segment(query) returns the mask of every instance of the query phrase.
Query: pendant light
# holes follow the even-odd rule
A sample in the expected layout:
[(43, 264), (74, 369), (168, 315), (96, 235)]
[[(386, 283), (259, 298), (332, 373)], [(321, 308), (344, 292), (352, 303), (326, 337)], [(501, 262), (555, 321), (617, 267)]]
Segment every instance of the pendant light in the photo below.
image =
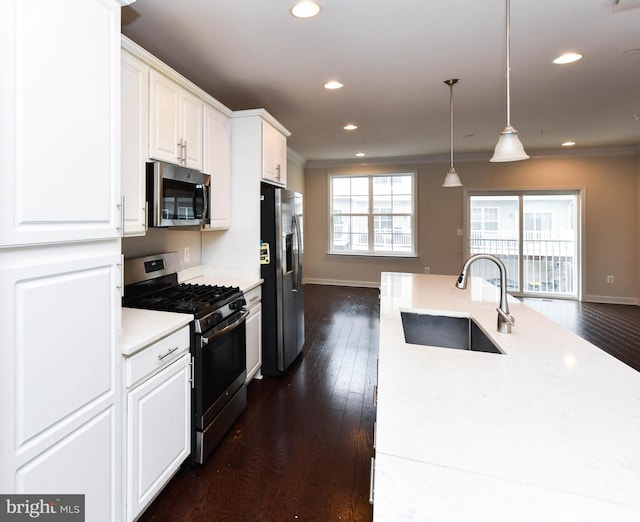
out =
[(530, 158), (525, 152), (523, 146), (518, 137), (518, 132), (511, 126), (510, 117), (510, 0), (506, 0), (506, 120), (506, 126), (500, 135), (498, 142), (495, 148), (493, 157), (489, 160), (492, 162), (505, 162), (523, 160)]
[(463, 185), (454, 167), (453, 152), (453, 87), (460, 79), (450, 79), (443, 81), (444, 84), (449, 86), (450, 90), (450, 167), (446, 175), (443, 185), (443, 187), (458, 187)]

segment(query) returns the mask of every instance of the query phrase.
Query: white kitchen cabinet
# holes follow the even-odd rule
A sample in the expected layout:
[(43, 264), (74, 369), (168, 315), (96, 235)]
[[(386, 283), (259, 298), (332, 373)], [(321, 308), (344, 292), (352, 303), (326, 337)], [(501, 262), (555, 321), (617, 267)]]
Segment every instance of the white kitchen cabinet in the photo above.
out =
[(223, 233), (211, 233), (202, 235), (202, 258), (203, 264), (216, 267), (219, 273), (226, 276), (251, 278), (260, 277), (260, 185), (263, 180), (263, 121), (278, 130), (284, 136), (290, 136), (289, 131), (264, 109), (236, 111), (231, 114), (231, 205), (233, 226)]
[(270, 182), (285, 187), (287, 179), (287, 136), (280, 130), (270, 123), (264, 120), (261, 122), (262, 128), (262, 149), (263, 157), (262, 180)]
[[(125, 237), (146, 235), (146, 177), (145, 168), (148, 151), (148, 108), (149, 86), (149, 67), (141, 61), (127, 52), (123, 50), (121, 68), (121, 120), (122, 124), (121, 141), (121, 181), (124, 215), (123, 220)], [(123, 46), (127, 43), (123, 40)]]
[(41, 0), (27, 1), (3, 0), (0, 5), (0, 150), (0, 246), (55, 243), (120, 237), (120, 35), (120, 6), (115, 0), (69, 0), (64, 3)]
[(126, 401), (126, 467), (127, 471), (126, 490), (126, 521), (135, 520), (162, 489), (189, 455), (191, 450), (191, 371), (189, 347), (190, 338), (189, 325), (143, 349), (125, 360), (125, 373), (124, 378), (128, 391)]
[(149, 158), (165, 161), (201, 171), (203, 164), (203, 104), (202, 100), (166, 76), (151, 68), (150, 77)]
[(210, 105), (204, 104), (204, 160), (203, 167), (204, 172), (212, 176), (211, 189), (211, 202), (210, 211), (211, 223), (204, 230), (214, 230), (229, 229), (231, 222), (231, 134), (229, 117)]
[(262, 335), (261, 290), (261, 286), (259, 286), (245, 293), (245, 298), (247, 302), (247, 309), (251, 312), (246, 320), (246, 351), (247, 383), (253, 378), (259, 379), (263, 377), (260, 372), (262, 360), (262, 344), (261, 339)]
[(74, 493), (86, 495), (86, 520), (120, 521), (121, 507), (121, 390), (119, 345), (120, 312), (121, 256), (108, 253), (113, 250), (108, 241), (94, 246), (76, 245), (28, 250), (0, 250), (0, 344), (2, 348), (0, 383), (3, 400), (0, 439), (2, 443), (2, 463), (0, 477), (0, 490), (4, 493)]
[(86, 521), (120, 521), (122, 517), (122, 394), (119, 346), (121, 290), (120, 133), (120, 3), (114, 0), (67, 0), (61, 3), (48, 0), (3, 0), (0, 4), (0, 252), (0, 394), (3, 403), (0, 412), (0, 491), (4, 494), (30, 494), (35, 502), (39, 493), (84, 494)]

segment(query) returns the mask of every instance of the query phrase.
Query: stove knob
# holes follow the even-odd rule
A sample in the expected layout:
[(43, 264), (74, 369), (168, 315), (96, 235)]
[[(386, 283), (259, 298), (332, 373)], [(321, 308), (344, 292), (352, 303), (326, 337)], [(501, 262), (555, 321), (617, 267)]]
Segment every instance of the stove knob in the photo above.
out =
[(246, 303), (245, 299), (244, 298), (240, 298), (230, 303), (230, 309), (234, 311), (241, 310)]

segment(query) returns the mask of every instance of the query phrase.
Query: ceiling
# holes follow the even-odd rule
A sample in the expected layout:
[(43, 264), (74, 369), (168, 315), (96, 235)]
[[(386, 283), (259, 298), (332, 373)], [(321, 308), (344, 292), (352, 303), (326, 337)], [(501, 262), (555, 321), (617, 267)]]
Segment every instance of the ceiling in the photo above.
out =
[[(453, 77), (461, 80), (454, 88), (454, 141), (456, 154), (471, 153), (489, 158), (506, 121), (505, 84), (505, 0), (319, 0), (321, 13), (313, 19), (296, 19), (288, 13), (295, 0), (139, 0), (122, 10), (122, 32), (233, 110), (264, 108), (290, 130), (289, 147), (309, 161), (351, 160), (360, 151), (368, 158), (449, 156), (449, 88), (441, 82)], [(627, 9), (613, 9), (614, 0), (511, 0), (511, 120), (530, 156), (556, 150), (569, 139), (579, 148), (640, 145), (640, 0), (619, 0)], [(569, 50), (584, 54), (582, 61), (562, 66), (551, 64), (553, 58)], [(342, 81), (344, 88), (331, 92), (322, 87), (331, 79)], [(360, 126), (355, 132), (342, 130), (348, 122)]]

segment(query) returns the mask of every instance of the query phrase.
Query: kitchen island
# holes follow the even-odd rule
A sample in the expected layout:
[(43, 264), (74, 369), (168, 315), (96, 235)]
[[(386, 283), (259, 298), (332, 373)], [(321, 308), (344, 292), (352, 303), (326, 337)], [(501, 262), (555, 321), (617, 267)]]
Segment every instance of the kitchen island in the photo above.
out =
[[(498, 288), (474, 277), (465, 291), (455, 288), (456, 277), (383, 272), (381, 283), (380, 335), (374, 487), (374, 521), (426, 520), (433, 521), (640, 521), (640, 373), (511, 297), (508, 304), (516, 322), (511, 335), (496, 332)], [(405, 343), (400, 311), (472, 316), (504, 353), (496, 354)]]

